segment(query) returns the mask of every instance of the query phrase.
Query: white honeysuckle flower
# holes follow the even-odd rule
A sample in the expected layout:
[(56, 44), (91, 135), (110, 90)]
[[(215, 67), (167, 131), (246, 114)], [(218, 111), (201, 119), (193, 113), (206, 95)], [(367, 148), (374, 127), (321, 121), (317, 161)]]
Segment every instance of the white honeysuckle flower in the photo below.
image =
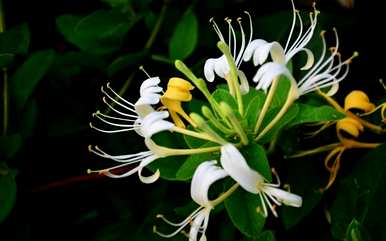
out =
[(169, 234), (165, 234), (158, 232), (154, 227), (154, 231), (161, 236), (169, 238), (174, 236), (179, 233), (189, 224), (191, 224), (189, 235), (189, 241), (196, 241), (200, 233), (201, 235), (198, 241), (206, 241), (205, 233), (208, 226), (210, 212), (213, 207), (212, 201), (209, 200), (208, 196), (208, 192), (211, 185), (218, 180), (224, 178), (228, 175), (223, 169), (216, 165), (217, 161), (211, 160), (213, 161), (206, 161), (200, 164), (195, 171), (192, 179), (191, 186), (191, 198), (201, 206), (191, 213), (186, 219), (179, 223), (172, 222), (167, 219), (162, 215), (157, 215), (158, 218), (160, 218), (170, 225), (178, 227), (175, 231)]
[(268, 215), (266, 204), (268, 205), (275, 217), (277, 217), (277, 213), (272, 202), (276, 205), (280, 206), (282, 204), (295, 207), (301, 207), (302, 203), (302, 198), (299, 196), (283, 190), (279, 188), (280, 184), (279, 178), (277, 184), (266, 183), (265, 178), (259, 173), (249, 167), (245, 159), (236, 147), (229, 143), (222, 146), (221, 151), (221, 156), (220, 158), (222, 166), (229, 176), (239, 183), (242, 188), (249, 192), (259, 195), (262, 203), (263, 213), (265, 217)]
[[(262, 39), (257, 39), (250, 42), (246, 48), (243, 58), (244, 61), (248, 61), (252, 59), (255, 66), (264, 64), (270, 54), (272, 61), (276, 63), (286, 65), (293, 57), (293, 56), (302, 51), (304, 51), (307, 55), (307, 59), (306, 63), (302, 68), (302, 70), (306, 70), (313, 66), (314, 60), (314, 56), (311, 50), (305, 47), (309, 42), (313, 36), (313, 34), (317, 24), (317, 16), (319, 12), (314, 8), (314, 12), (310, 14), (310, 25), (308, 29), (304, 31), (303, 21), (298, 10), (296, 10), (292, 0), (293, 18), (291, 29), (284, 49), (277, 41), (272, 42), (268, 42)], [(298, 35), (289, 47), (297, 22), (299, 22), (299, 30)]]
[[(213, 25), (213, 27), (220, 40), (228, 45), (236, 66), (238, 70), (237, 70), (240, 77), (244, 77), (246, 79), (245, 75), (239, 68), (242, 62), (243, 57), (246, 46), (251, 42), (253, 33), (252, 22), (250, 14), (247, 12), (245, 12), (248, 16), (250, 24), (250, 34), (249, 39), (247, 44), (246, 43), (246, 37), (241, 22), (241, 18), (238, 18), (237, 21), (239, 25), (241, 34), (241, 44), (238, 49), (236, 38), (236, 34), (234, 29), (231, 23), (231, 19), (226, 19), (229, 29), (228, 38), (227, 42), (224, 37), (219, 28), (213, 19), (209, 20)], [(224, 79), (230, 72), (230, 67), (225, 56), (223, 55), (218, 58), (211, 58), (206, 61), (204, 67), (204, 74), (206, 79), (210, 82), (214, 81), (216, 75)], [(247, 81), (241, 80), (242, 81), (241, 90), (242, 93), (247, 93), (249, 90), (249, 86)]]
[(258, 70), (256, 74), (253, 79), (253, 81), (258, 83), (256, 87), (257, 90), (262, 89), (266, 93), (271, 84), (273, 80), (281, 75), (285, 76), (292, 81), (296, 82), (295, 80), (286, 66), (278, 63), (273, 62), (269, 62), (261, 66)]
[[(118, 162), (124, 163), (114, 167), (96, 171), (107, 176), (114, 178), (120, 178), (129, 176), (137, 172), (141, 181), (145, 183), (153, 183), (159, 178), (160, 174), (158, 169), (153, 175), (146, 177), (142, 175), (143, 168), (155, 160), (159, 158), (163, 157), (163, 153), (157, 149), (157, 147), (154, 142), (150, 138), (155, 134), (166, 130), (170, 130), (175, 127), (173, 123), (163, 120), (169, 116), (168, 112), (164, 111), (158, 112), (155, 111), (148, 114), (142, 121), (140, 127), (140, 131), (145, 138), (145, 144), (149, 150), (141, 152), (135, 154), (119, 155), (112, 155), (108, 154), (102, 150), (97, 146), (93, 147), (89, 145), (89, 151), (101, 157), (111, 159)], [(123, 167), (133, 164), (139, 162), (139, 165), (129, 171), (122, 174), (115, 174), (111, 171), (118, 170)]]
[(140, 97), (134, 104), (124, 99), (110, 87), (110, 83), (107, 84), (107, 91), (102, 86), (101, 90), (104, 95), (103, 100), (104, 102), (115, 115), (115, 116), (104, 114), (99, 111), (96, 112), (92, 115), (104, 123), (113, 127), (114, 129), (108, 130), (97, 127), (90, 123), (91, 128), (92, 128), (105, 133), (115, 133), (135, 130), (139, 135), (143, 136), (140, 129), (142, 120), (150, 113), (155, 112), (155, 111), (152, 105), (159, 103), (162, 90), (163, 89), (157, 85), (161, 82), (158, 77), (149, 77), (140, 85)]

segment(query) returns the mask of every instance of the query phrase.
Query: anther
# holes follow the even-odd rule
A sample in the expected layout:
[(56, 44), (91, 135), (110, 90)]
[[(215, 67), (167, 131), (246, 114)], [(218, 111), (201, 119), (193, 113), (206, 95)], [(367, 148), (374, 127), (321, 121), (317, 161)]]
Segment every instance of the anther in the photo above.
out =
[(152, 78), (151, 77), (146, 71), (142, 65), (138, 68), (142, 71), (143, 71), (148, 78)]

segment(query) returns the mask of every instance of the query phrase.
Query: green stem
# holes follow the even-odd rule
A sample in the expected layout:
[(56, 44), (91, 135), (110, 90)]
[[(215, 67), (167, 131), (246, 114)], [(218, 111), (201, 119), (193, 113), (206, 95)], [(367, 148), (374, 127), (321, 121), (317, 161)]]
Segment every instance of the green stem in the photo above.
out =
[(224, 102), (222, 102), (221, 101), (220, 106), (222, 110), (230, 121), (235, 131), (238, 135), (240, 138), (243, 145), (247, 145), (249, 141), (248, 142), (248, 138), (242, 127), (240, 123), (234, 114), (233, 111), (229, 105)]
[(284, 157), (287, 158), (297, 158), (309, 155), (311, 155), (327, 151), (331, 150), (337, 147), (343, 145), (340, 143), (335, 143), (331, 144), (323, 146), (313, 149), (304, 151), (300, 151), (292, 155), (286, 156)]
[(7, 134), (9, 118), (8, 113), (9, 115), (8, 105), (9, 107), (8, 101), (9, 97), (8, 96), (8, 78), (7, 71), (4, 67), (3, 72), (3, 134), (4, 136)]
[[(236, 96), (239, 112), (243, 117), (243, 112), (244, 110), (241, 92), (240, 88), (240, 84), (238, 80), (238, 70), (235, 64), (234, 58), (233, 57), (228, 46), (227, 47), (226, 43), (220, 41), (217, 45), (220, 50), (222, 51), (226, 58), (229, 66), (230, 68), (230, 81), (228, 81), (228, 78), (226, 78), (228, 85), (230, 89), (230, 93), (234, 96), (235, 93)], [(232, 89), (234, 93), (234, 94), (232, 94)]]
[(273, 97), (278, 85), (278, 78), (275, 78), (273, 81), (267, 96), (264, 103), (263, 107), (260, 113), (257, 121), (255, 127), (254, 132), (255, 136), (258, 132), (264, 118), (267, 112), (272, 101)]
[(167, 5), (166, 0), (165, 3), (163, 5), (159, 15), (156, 23), (153, 29), (149, 38), (144, 47), (145, 50), (149, 50), (152, 46), (159, 32), (161, 26), (164, 20), (166, 13), (167, 9)]
[(280, 110), (276, 115), (274, 119), (263, 129), (255, 139), (255, 141), (257, 141), (261, 139), (268, 131), (272, 129), (275, 125), (283, 116), (288, 110), (288, 109), (297, 98), (298, 97), (297, 93), (297, 89), (296, 82), (294, 85), (292, 81), (291, 82), (291, 87), (288, 94), (286, 102), (284, 104)]
[(212, 201), (211, 200), (211, 204), (214, 206), (212, 207), (216, 206), (221, 203), (227, 198), (235, 191), (236, 191), (239, 186), (238, 182), (237, 184), (236, 182), (233, 186), (224, 193), (219, 196), (219, 197)]
[(191, 136), (196, 138), (213, 142), (218, 143), (218, 140), (210, 135), (206, 133), (201, 133), (194, 131), (178, 127), (174, 127), (172, 130), (172, 131), (185, 135)]
[(152, 54), (150, 57), (152, 60), (163, 63), (169, 64), (173, 64), (175, 62), (169, 58), (165, 56), (156, 54)]
[[(9, 100), (8, 91), (8, 78), (7, 69), (5, 68), (2, 69), (3, 73), (3, 127), (2, 134), (5, 136), (7, 134), (9, 118), (8, 114), (9, 114), (9, 108), (8, 98)], [(2, 0), (0, 0), (0, 33), (4, 32), (5, 30), (4, 14), (3, 9), (3, 5)]]

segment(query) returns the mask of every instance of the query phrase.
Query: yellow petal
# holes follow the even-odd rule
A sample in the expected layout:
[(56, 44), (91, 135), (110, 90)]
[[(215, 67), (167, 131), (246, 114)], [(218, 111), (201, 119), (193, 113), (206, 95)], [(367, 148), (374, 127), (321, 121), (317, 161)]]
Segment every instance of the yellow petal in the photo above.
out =
[(375, 107), (376, 106), (372, 103), (370, 101), (368, 97), (365, 92), (357, 90), (355, 90), (351, 92), (346, 96), (345, 101), (344, 107), (345, 111), (352, 109), (358, 109), (366, 113), (372, 111)]
[(338, 136), (340, 136), (340, 131), (344, 131), (355, 137), (358, 137), (359, 135), (364, 129), (363, 125), (358, 121), (352, 118), (348, 117), (347, 117), (343, 119), (342, 119), (337, 122), (336, 129), (338, 133)]
[(182, 112), (183, 110), (181, 105), (181, 101), (171, 99), (164, 96), (163, 95), (160, 99), (162, 104), (170, 111), (178, 112)]
[(165, 93), (164, 93), (163, 97), (173, 100), (179, 101), (183, 101), (186, 102), (191, 100), (192, 98), (192, 96), (189, 91), (185, 91), (179, 88), (171, 87), (169, 86)]
[(178, 88), (182, 90), (189, 91), (194, 89), (194, 87), (190, 82), (185, 80), (181, 78), (175, 77), (171, 78), (170, 77), (168, 84), (168, 88), (171, 87), (173, 87)]

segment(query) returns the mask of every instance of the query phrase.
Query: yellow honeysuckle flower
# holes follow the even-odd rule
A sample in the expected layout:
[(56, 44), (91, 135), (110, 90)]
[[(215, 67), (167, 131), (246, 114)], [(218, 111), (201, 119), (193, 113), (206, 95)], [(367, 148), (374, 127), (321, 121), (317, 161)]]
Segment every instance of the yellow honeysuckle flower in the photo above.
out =
[(180, 116), (183, 118), (193, 126), (195, 127), (195, 124), (182, 108), (181, 102), (186, 102), (191, 101), (192, 97), (190, 91), (194, 89), (194, 86), (187, 81), (181, 78), (174, 77), (169, 79), (166, 92), (161, 97), (161, 103), (163, 104), (164, 108), (168, 109), (169, 112), (174, 122), (178, 127), (185, 128), (185, 125)]
[(365, 113), (373, 111), (375, 109), (375, 105), (374, 104), (370, 102), (369, 98), (365, 92), (357, 90), (354, 90), (349, 93), (346, 97), (344, 103), (344, 110), (347, 111), (353, 109), (357, 109), (362, 111)]

